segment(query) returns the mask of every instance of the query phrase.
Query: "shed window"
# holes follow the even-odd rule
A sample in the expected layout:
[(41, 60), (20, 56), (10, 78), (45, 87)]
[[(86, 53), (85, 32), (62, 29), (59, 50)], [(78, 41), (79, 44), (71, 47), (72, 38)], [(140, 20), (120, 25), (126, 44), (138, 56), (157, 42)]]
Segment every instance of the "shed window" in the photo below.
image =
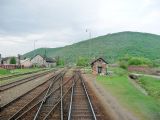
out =
[(102, 67), (98, 67), (98, 74), (102, 73)]

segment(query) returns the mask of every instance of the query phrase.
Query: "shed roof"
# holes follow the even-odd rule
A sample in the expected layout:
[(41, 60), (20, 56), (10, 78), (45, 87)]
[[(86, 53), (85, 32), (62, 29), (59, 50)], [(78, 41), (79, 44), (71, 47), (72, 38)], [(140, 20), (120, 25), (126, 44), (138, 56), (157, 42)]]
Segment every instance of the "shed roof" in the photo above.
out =
[(47, 61), (45, 62), (50, 62), (51, 63), (56, 62), (56, 60), (52, 58), (47, 57), (39, 54), (36, 54), (35, 56), (31, 58), (31, 60), (37, 56), (39, 55), (40, 56), (44, 59)]
[(108, 62), (104, 60), (104, 59), (100, 57), (101, 58), (96, 59), (90, 63), (92, 64), (90, 65), (93, 65), (96, 61), (101, 60), (107, 64), (108, 64)]

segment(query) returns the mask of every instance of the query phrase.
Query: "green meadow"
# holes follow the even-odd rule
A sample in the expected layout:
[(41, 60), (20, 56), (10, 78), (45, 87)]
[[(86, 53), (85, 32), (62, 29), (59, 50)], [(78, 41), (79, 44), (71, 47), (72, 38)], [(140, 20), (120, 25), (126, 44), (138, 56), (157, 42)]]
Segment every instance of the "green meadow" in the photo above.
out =
[(125, 70), (118, 68), (111, 68), (110, 70), (114, 71), (112, 75), (106, 76), (98, 76), (97, 79), (97, 83), (102, 85), (106, 90), (110, 91), (111, 94), (117, 99), (120, 104), (130, 111), (131, 111), (142, 120), (159, 120), (160, 116), (160, 101), (159, 97), (160, 93), (160, 80), (156, 80), (152, 78), (144, 77), (140, 78), (139, 83), (141, 80), (141, 84), (139, 85), (143, 86), (149, 94), (150, 95), (145, 95), (133, 86), (131, 82), (129, 81), (128, 74)]

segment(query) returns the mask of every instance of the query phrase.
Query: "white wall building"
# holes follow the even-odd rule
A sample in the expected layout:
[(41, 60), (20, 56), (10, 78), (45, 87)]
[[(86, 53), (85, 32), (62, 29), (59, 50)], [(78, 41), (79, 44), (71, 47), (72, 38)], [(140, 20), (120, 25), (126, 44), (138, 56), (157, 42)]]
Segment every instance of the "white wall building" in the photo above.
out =
[(25, 68), (29, 68), (33, 66), (33, 64), (30, 60), (29, 58), (28, 58), (24, 60), (20, 60), (20, 64)]
[(56, 61), (54, 59), (41, 56), (42, 55), (37, 55), (31, 59), (32, 64), (38, 66), (51, 67), (57, 66), (56, 65)]

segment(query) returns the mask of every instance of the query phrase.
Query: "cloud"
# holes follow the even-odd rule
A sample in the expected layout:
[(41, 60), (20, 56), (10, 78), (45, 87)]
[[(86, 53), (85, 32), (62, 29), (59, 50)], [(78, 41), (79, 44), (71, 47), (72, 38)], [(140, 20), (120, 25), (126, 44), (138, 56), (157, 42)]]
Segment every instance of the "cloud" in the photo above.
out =
[[(37, 39), (36, 46), (37, 48), (42, 47), (58, 47), (71, 44), (83, 40), (88, 39), (88, 33), (84, 32), (87, 27), (92, 31), (92, 37), (114, 32), (125, 31), (139, 31), (151, 33), (160, 34), (160, 1), (158, 0), (102, 0), (40, 0), (1, 0), (0, 3), (0, 40), (0, 53), (3, 53), (5, 56), (20, 53), (22, 54), (29, 51), (33, 49), (33, 41)], [(9, 45), (13, 45), (9, 47)]]

